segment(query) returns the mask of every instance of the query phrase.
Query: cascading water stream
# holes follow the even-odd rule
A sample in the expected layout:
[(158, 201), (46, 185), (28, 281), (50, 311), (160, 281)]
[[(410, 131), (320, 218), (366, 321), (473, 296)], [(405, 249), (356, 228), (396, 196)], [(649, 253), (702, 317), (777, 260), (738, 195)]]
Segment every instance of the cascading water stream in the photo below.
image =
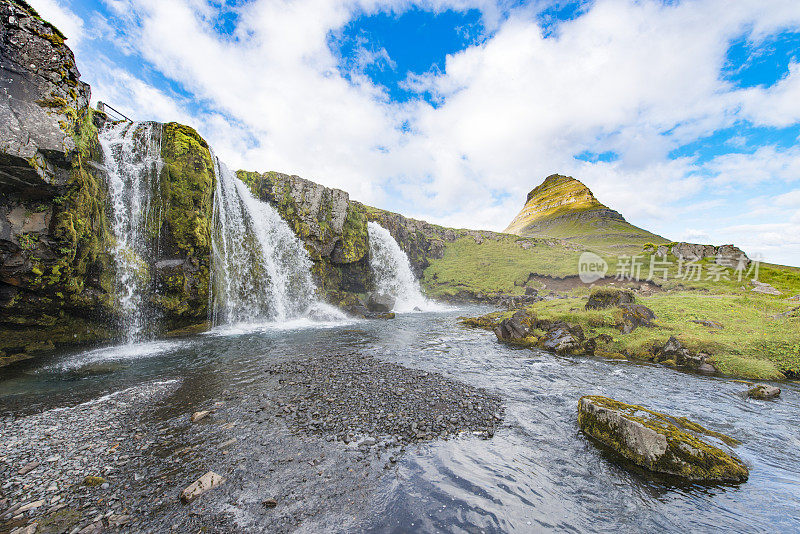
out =
[(152, 246), (147, 234), (150, 218), (161, 216), (153, 211), (153, 192), (158, 190), (157, 184), (162, 167), (161, 150), (162, 125), (156, 123), (118, 123), (100, 132), (99, 139), (103, 152), (112, 211), (111, 224), (114, 240), (112, 252), (116, 265), (116, 293), (120, 309), (122, 338), (127, 343), (139, 342), (145, 337), (148, 325), (146, 296), (149, 282), (147, 258), (153, 252), (147, 248)]
[(377, 292), (389, 295), (396, 299), (394, 311), (399, 312), (426, 311), (440, 311), (447, 308), (428, 299), (422, 295), (418, 281), (412, 271), (409, 259), (392, 236), (390, 232), (375, 222), (368, 222), (370, 257), (370, 265), (376, 285)]
[(339, 311), (318, 301), (314, 282), (311, 276), (311, 261), (303, 244), (272, 206), (255, 198), (247, 186), (215, 157), (217, 178), (214, 200), (214, 216), (212, 232), (212, 281), (210, 309), (214, 326), (244, 323), (284, 322), (300, 318), (309, 318), (327, 320), (341, 320), (346, 317)]

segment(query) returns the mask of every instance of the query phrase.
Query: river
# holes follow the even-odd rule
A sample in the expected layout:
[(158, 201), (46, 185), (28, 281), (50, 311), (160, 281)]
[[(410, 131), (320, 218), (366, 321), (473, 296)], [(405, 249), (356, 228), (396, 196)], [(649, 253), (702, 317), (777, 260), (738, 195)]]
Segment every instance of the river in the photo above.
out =
[[(341, 508), (341, 497), (323, 503), (310, 487), (295, 502), (314, 501), (314, 517), (289, 529), (313, 531), (323, 523), (333, 530), (377, 532), (720, 532), (800, 531), (800, 431), (800, 389), (796, 383), (783, 383), (779, 400), (763, 402), (744, 398), (745, 385), (731, 380), (682, 373), (663, 367), (583, 357), (566, 357), (499, 344), (492, 333), (459, 326), (456, 317), (487, 312), (483, 307), (467, 307), (440, 312), (398, 314), (397, 319), (320, 324), (301, 320), (279, 326), (231, 328), (188, 337), (59, 355), (8, 370), (0, 381), (0, 413), (9, 422), (55, 408), (75, 406), (106, 394), (158, 381), (175, 381), (175, 388), (144, 411), (142, 426), (163, 429), (155, 433), (161, 453), (143, 457), (142, 463), (161, 461), (172, 443), (202, 444), (204, 437), (182, 423), (193, 408), (226, 397), (231, 420), (241, 419), (251, 399), (268, 396), (262, 376), (266, 367), (302, 356), (356, 353), (445, 376), (501, 395), (505, 411), (504, 422), (491, 440), (468, 436), (406, 448), (393, 469), (372, 470), (362, 499), (348, 511)], [(740, 485), (700, 485), (669, 482), (621, 467), (609, 453), (600, 450), (579, 431), (576, 420), (578, 398), (595, 393), (690, 419), (742, 441), (733, 451), (750, 467), (750, 480)], [(240, 456), (243, 473), (211, 454), (200, 453), (180, 467), (190, 474), (211, 467), (229, 470), (227, 489), (200, 499), (224, 499), (209, 514), (229, 514), (231, 523), (215, 523), (220, 531), (235, 525), (243, 531), (270, 531), (269, 515), (254, 512), (260, 486), (252, 475), (259, 460), (274, 454), (274, 441), (262, 446), (253, 435), (287, 436), (285, 428), (261, 429), (243, 422), (232, 431), (248, 444)], [(169, 497), (154, 507), (151, 528), (166, 531), (186, 510)], [(333, 455), (339, 444), (303, 436), (304, 447), (324, 447)], [(165, 475), (156, 464), (142, 466), (152, 479)]]

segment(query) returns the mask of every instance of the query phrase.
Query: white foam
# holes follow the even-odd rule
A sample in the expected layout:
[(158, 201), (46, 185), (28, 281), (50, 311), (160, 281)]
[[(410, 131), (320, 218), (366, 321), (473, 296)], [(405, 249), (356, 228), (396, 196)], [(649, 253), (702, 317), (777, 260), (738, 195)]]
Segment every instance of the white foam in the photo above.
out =
[(370, 264), (375, 280), (378, 292), (390, 295), (395, 299), (394, 312), (399, 313), (428, 312), (441, 312), (451, 310), (449, 306), (435, 302), (423, 296), (418, 281), (412, 271), (410, 261), (388, 230), (374, 222), (368, 222), (370, 254)]
[(137, 360), (157, 356), (185, 346), (190, 342), (184, 341), (175, 341), (159, 340), (153, 341), (101, 347), (66, 357), (65, 360), (47, 367), (44, 369), (54, 369), (68, 370), (79, 369), (88, 365), (103, 362)]

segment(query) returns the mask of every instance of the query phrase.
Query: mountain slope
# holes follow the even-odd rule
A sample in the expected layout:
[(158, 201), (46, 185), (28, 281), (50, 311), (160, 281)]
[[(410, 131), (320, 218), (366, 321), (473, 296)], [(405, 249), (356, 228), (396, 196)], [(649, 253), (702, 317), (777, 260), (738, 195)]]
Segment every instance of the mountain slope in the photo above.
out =
[(662, 243), (668, 241), (662, 237), (628, 223), (620, 213), (600, 203), (583, 183), (571, 177), (555, 174), (548, 177), (528, 194), (525, 205), (518, 215), (510, 223), (504, 232), (526, 237), (546, 237), (564, 239), (585, 245), (617, 248), (631, 246), (641, 247), (644, 243)]

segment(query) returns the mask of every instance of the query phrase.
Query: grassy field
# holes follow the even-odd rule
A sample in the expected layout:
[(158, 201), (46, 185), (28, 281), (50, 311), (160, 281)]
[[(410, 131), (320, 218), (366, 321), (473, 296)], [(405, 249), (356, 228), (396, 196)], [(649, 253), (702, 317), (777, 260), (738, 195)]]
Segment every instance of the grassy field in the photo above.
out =
[[(657, 317), (654, 328), (641, 327), (628, 334), (622, 334), (617, 327), (620, 311), (616, 308), (597, 310), (585, 310), (586, 295), (575, 294), (568, 298), (539, 302), (527, 308), (540, 319), (558, 320), (581, 325), (588, 338), (604, 333), (614, 338), (607, 350), (611, 353), (624, 353), (633, 358), (647, 359), (650, 348), (655, 344), (663, 345), (670, 336), (674, 336), (693, 353), (704, 352), (711, 355), (709, 359), (720, 372), (735, 377), (755, 379), (780, 379), (788, 376), (800, 376), (800, 311), (794, 310), (800, 303), (763, 295), (729, 295), (701, 294), (694, 292), (665, 292), (646, 297), (637, 297), (636, 302), (652, 309)], [(720, 324), (722, 328), (706, 326), (694, 321), (712, 321)], [(512, 313), (498, 313), (498, 318)]]
[(526, 249), (521, 244), (528, 240), (520, 240), (514, 235), (498, 240), (484, 240), (480, 245), (471, 238), (462, 238), (446, 245), (443, 258), (432, 260), (430, 266), (425, 270), (422, 283), (429, 295), (442, 298), (455, 295), (463, 291), (487, 295), (501, 294), (518, 295), (524, 292), (524, 285), (530, 273), (545, 273), (551, 276), (562, 277), (576, 274), (578, 262), (581, 251), (566, 246), (538, 244)]
[[(798, 312), (782, 315), (799, 306), (800, 302), (789, 298), (800, 294), (800, 269), (768, 264), (759, 265), (758, 279), (773, 286), (781, 292), (780, 296), (765, 295), (753, 292), (749, 280), (756, 272), (743, 272), (741, 278), (734, 269), (719, 269), (709, 258), (700, 262), (701, 276), (681, 277), (677, 259), (671, 256), (665, 281), (661, 270), (654, 278), (656, 292), (648, 296), (637, 296), (637, 302), (651, 308), (659, 318), (655, 328), (639, 328), (624, 336), (616, 327), (618, 310), (585, 311), (584, 306), (590, 289), (576, 282), (575, 287), (566, 291), (567, 298), (539, 302), (530, 308), (541, 318), (562, 320), (580, 325), (591, 335), (606, 333), (614, 338), (613, 349), (633, 356), (657, 343), (663, 344), (672, 334), (693, 352), (707, 352), (718, 371), (733, 376), (756, 379), (782, 378), (786, 370), (793, 376), (800, 376), (800, 320)], [(469, 236), (447, 244), (443, 258), (432, 260), (422, 280), (426, 292), (433, 297), (446, 298), (466, 292), (484, 295), (522, 295), (530, 274), (558, 278), (577, 275), (578, 257), (585, 251), (577, 246), (540, 243), (525, 249), (514, 235), (497, 240), (485, 240), (479, 244)], [(608, 276), (614, 277), (624, 260), (595, 249), (609, 264)], [(649, 277), (651, 255), (641, 252), (641, 278)], [(713, 329), (693, 321), (718, 321), (724, 328)], [(633, 281), (614, 281), (615, 287), (638, 286)]]

